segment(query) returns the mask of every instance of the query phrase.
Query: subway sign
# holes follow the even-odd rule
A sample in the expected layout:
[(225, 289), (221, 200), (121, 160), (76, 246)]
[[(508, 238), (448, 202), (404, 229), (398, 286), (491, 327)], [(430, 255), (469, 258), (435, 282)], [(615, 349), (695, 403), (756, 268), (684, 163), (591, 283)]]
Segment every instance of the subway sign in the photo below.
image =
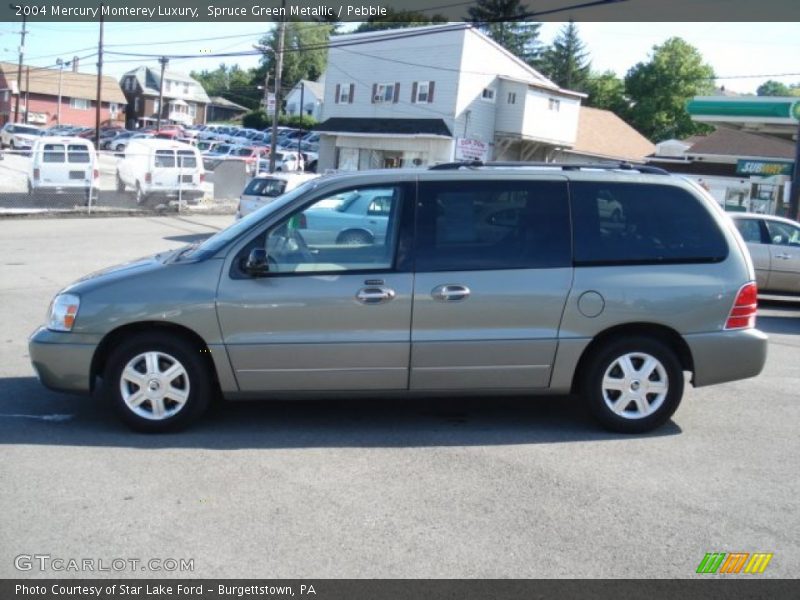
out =
[(793, 162), (770, 161), (739, 159), (737, 162), (736, 174), (741, 175), (753, 175), (766, 176), (783, 175), (792, 176)]

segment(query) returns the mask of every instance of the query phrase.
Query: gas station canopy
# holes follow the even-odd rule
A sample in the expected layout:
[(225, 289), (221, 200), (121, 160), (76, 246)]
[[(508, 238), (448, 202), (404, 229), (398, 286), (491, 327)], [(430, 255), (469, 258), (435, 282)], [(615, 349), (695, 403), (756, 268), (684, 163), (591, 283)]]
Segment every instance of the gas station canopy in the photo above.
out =
[(693, 120), (710, 124), (746, 130), (751, 132), (777, 136), (787, 139), (795, 139), (797, 135), (798, 121), (800, 121), (800, 97), (757, 97), (753, 96), (737, 97), (708, 96), (704, 97), (696, 97), (687, 103), (687, 109)]

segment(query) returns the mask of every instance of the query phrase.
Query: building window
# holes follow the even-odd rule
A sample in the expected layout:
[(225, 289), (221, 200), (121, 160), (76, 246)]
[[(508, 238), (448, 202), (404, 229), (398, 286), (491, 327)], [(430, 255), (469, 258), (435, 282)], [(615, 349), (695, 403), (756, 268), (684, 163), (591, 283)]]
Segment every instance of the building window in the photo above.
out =
[(336, 93), (335, 104), (345, 104), (352, 103), (354, 94), (354, 83), (346, 83), (344, 84), (337, 84), (336, 89)]
[(134, 104), (133, 109), (135, 113), (138, 113), (140, 109), (140, 98), (135, 96), (134, 100)]
[(509, 92), (508, 95), (507, 103), (510, 104), (515, 104), (516, 102), (516, 93), (514, 92)]
[(433, 103), (434, 89), (435, 82), (431, 81), (421, 81), (419, 82), (414, 82), (412, 89), (412, 103)]
[(116, 117), (118, 113), (119, 107), (117, 103), (110, 103), (109, 105), (109, 109), (110, 115), (112, 119)]
[(3, 100), (4, 102), (8, 102), (10, 95), (9, 90), (5, 90), (3, 93)]
[(492, 88), (485, 88), (482, 92), (481, 99), (488, 102), (495, 102), (495, 90)]
[(188, 83), (184, 83), (183, 89), (183, 93), (186, 95), (190, 94), (189, 93), (189, 85)]
[(548, 98), (548, 109), (552, 111), (559, 112), (560, 110), (560, 100), (552, 98)]
[(153, 109), (154, 113), (159, 113), (161, 108), (160, 105), (159, 100), (154, 100), (153, 106), (154, 108)]
[(91, 101), (86, 99), (78, 98), (70, 98), (70, 107), (74, 109), (81, 110), (89, 110), (91, 107)]
[(395, 89), (399, 87), (399, 84), (395, 83), (386, 83), (382, 84), (373, 84), (373, 97), (372, 99), (373, 103), (391, 103), (395, 101)]
[(188, 114), (193, 118), (195, 118), (197, 113), (197, 105), (195, 104), (189, 103), (188, 106)]

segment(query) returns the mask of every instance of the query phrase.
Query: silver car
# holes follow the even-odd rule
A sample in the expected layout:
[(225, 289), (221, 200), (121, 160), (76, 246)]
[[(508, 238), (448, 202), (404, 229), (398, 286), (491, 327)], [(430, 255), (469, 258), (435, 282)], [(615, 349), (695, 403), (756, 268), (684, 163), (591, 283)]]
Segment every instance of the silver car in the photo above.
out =
[[(682, 399), (686, 371), (695, 388), (759, 375), (766, 360), (767, 337), (755, 327), (757, 290), (754, 269), (740, 234), (710, 196), (696, 185), (654, 169), (582, 168), (575, 165), (523, 168), (451, 165), (424, 170), (389, 170), (325, 176), (307, 182), (199, 244), (145, 258), (89, 276), (64, 289), (53, 300), (46, 323), (30, 339), (30, 357), (40, 380), (51, 389), (88, 393), (99, 385), (124, 420), (136, 430), (163, 431), (183, 426), (202, 414), (215, 394), (230, 398), (432, 395), (581, 394), (594, 416), (608, 429), (625, 432), (646, 432), (668, 421)], [(366, 209), (352, 216), (348, 229), (372, 233), (357, 240), (341, 235), (342, 218), (323, 219), (352, 199), (366, 198)], [(619, 203), (620, 211), (607, 211), (608, 203)]]
[(759, 291), (781, 294), (800, 294), (800, 223), (776, 216), (746, 213), (736, 213), (731, 215), (749, 250), (754, 264)]

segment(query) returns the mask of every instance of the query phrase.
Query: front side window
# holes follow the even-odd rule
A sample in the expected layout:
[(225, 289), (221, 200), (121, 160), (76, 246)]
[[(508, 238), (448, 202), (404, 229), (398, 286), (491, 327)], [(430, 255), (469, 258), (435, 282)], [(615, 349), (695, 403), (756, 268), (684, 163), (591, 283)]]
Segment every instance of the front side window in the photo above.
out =
[(760, 221), (755, 219), (735, 219), (735, 224), (744, 241), (750, 243), (763, 243), (762, 238)]
[(378, 187), (347, 190), (318, 200), (308, 207), (287, 217), (267, 232), (264, 243), (269, 259), (270, 271), (277, 273), (298, 273), (387, 270), (393, 266), (402, 197), (402, 189), (397, 186)]
[(766, 224), (771, 244), (786, 246), (800, 246), (800, 227), (786, 223), (773, 221), (766, 221)]
[(728, 250), (726, 241), (710, 212), (703, 206), (701, 200), (685, 190), (676, 186), (629, 183), (583, 182), (570, 183), (574, 228), (575, 263), (582, 265), (645, 264), (699, 262), (719, 262), (727, 256)]
[(416, 271), (423, 272), (489, 270), (566, 267), (571, 264), (569, 212), (566, 183), (562, 181), (486, 181), (472, 182), (467, 186), (457, 182), (421, 183), (417, 222)]

